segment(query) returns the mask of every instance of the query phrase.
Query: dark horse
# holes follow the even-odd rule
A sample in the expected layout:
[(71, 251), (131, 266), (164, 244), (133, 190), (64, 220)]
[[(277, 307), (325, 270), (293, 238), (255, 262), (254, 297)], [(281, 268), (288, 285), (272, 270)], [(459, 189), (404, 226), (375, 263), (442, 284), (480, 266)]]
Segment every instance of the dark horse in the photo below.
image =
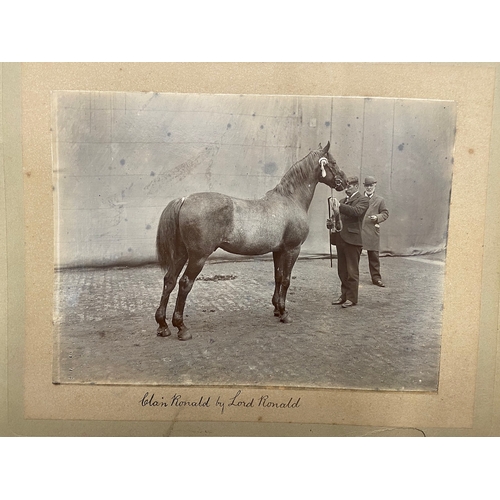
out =
[(345, 173), (339, 169), (334, 159), (329, 152), (330, 142), (326, 147), (311, 151), (307, 156), (293, 165), (284, 175), (278, 185), (258, 200), (243, 200), (212, 192), (198, 193), (171, 201), (164, 210), (159, 221), (156, 244), (159, 263), (166, 272), (160, 305), (156, 312), (155, 318), (159, 326), (157, 332), (158, 336), (166, 337), (171, 334), (166, 321), (166, 309), (169, 297), (185, 264), (187, 264), (185, 271), (179, 282), (179, 289), (172, 323), (178, 330), (178, 338), (183, 341), (192, 338), (183, 320), (186, 298), (209, 256), (218, 248), (234, 254), (245, 255), (260, 255), (273, 252), (275, 286), (272, 302), (275, 316), (279, 316), (281, 322), (287, 323), (291, 321), (284, 307), (292, 269), (298, 257), (301, 247), (309, 232), (307, 213), (318, 181), (341, 192), (347, 186)]

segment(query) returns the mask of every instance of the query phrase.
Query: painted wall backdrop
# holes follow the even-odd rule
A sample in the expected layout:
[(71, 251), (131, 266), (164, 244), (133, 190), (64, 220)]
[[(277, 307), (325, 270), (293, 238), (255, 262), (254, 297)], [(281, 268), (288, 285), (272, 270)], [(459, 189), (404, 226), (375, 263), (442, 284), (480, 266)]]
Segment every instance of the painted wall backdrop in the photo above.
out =
[[(59, 91), (53, 93), (53, 152), (57, 267), (131, 265), (154, 262), (156, 228), (162, 210), (172, 199), (196, 192), (215, 191), (241, 198), (257, 199), (275, 186), (289, 167), (319, 145), (331, 141), (330, 151), (347, 175), (374, 176), (378, 179), (377, 192), (385, 198), (391, 215), (381, 227), (381, 254), (407, 255), (437, 252), (446, 248), (456, 115), (455, 103), (447, 101), (351, 97), (174, 94)], [(309, 211), (310, 232), (300, 255), (320, 256), (329, 254), (328, 234), (325, 226), (329, 188), (319, 183)], [(215, 255), (230, 255), (218, 250)]]

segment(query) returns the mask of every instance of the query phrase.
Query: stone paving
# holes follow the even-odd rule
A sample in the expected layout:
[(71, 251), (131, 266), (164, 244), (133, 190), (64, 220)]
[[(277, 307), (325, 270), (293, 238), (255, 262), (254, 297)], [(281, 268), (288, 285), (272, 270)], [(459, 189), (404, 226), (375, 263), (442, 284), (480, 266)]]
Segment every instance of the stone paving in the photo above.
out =
[[(273, 315), (271, 298), (274, 289), (272, 259), (214, 260), (208, 262), (195, 284), (186, 304), (185, 321), (193, 336), (192, 340), (183, 343), (177, 340), (176, 329), (171, 326), (172, 337), (157, 338), (154, 316), (161, 293), (163, 274), (157, 266), (118, 268), (70, 269), (56, 272), (57, 306), (55, 316), (56, 333), (54, 368), (54, 381), (59, 383), (194, 385), (231, 385), (344, 388), (390, 390), (435, 391), (438, 386), (444, 255), (381, 258), (382, 272), (387, 288), (373, 286), (369, 277), (367, 257), (361, 257), (361, 280), (358, 306), (347, 310), (330, 304), (339, 295), (340, 287), (334, 260), (332, 270), (328, 259), (299, 259), (293, 271), (287, 306), (293, 320), (292, 324), (281, 324)], [(167, 310), (168, 318), (172, 316), (177, 288), (172, 294)]]

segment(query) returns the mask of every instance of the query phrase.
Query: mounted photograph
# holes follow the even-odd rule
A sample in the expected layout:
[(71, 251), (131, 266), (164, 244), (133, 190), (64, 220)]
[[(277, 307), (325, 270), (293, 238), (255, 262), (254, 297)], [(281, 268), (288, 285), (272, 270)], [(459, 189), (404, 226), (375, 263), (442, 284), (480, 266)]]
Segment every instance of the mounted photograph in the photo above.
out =
[(319, 388), (359, 390), (436, 392), (439, 387), (442, 315), (457, 109), (454, 101), (424, 99), (295, 95), (207, 94), (141, 92), (52, 91), (51, 115), (55, 243), (53, 384)]

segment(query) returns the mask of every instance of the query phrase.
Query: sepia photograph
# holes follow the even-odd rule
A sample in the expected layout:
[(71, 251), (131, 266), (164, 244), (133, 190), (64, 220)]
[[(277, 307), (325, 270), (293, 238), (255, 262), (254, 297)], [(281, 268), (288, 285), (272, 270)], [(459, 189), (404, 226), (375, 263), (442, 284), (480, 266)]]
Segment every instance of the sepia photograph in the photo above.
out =
[(456, 123), (456, 102), (442, 100), (362, 97), (134, 92), (53, 91), (52, 98), (52, 143), (55, 235), (53, 384), (98, 384), (320, 388), (396, 391), (438, 391), (439, 383), (443, 297)]
[[(495, 46), (493, 33), (477, 15), (480, 34), (470, 37), (475, 14), (468, 9), (462, 31), (452, 8), (420, 13), (353, 7), (309, 8), (309, 21), (285, 8), (219, 9), (209, 4), (180, 13), (171, 4), (138, 22), (137, 9), (127, 20), (124, 11), (80, 8), (76, 23), (52, 8), (50, 17), (19, 15), (22, 37), (4, 47), (28, 45), (41, 56), (15, 57), (0, 65), (0, 180), (5, 196), (0, 197), (2, 292), (0, 296), (2, 359), (0, 428), (5, 436), (199, 437), (165, 442), (176, 464), (187, 464), (174, 483), (184, 491), (196, 469), (200, 491), (234, 489), (241, 480), (242, 459), (267, 492), (298, 494), (331, 491), (330, 471), (342, 471), (335, 490), (352, 492), (359, 473), (379, 476), (391, 461), (392, 477), (402, 477), (426, 463), (427, 469), (470, 478), (481, 462), (482, 480), (470, 482), (471, 492), (492, 487), (487, 460), (456, 460), (459, 443), (452, 442), (450, 453), (414, 453), (405, 440), (384, 440), (382, 455), (367, 455), (359, 440), (332, 441), (332, 437), (482, 437), (500, 435), (498, 222), (500, 99), (498, 62), (465, 62), (473, 52)], [(100, 484), (129, 492), (144, 491), (144, 479), (163, 458), (165, 446), (135, 445), (142, 459), (133, 461), (128, 440), (114, 455), (96, 453), (95, 439), (52, 448), (56, 464), (64, 455), (67, 480), (99, 476)], [(12, 472), (30, 470), (26, 457), (35, 465), (33, 484), (55, 491), (45, 449), (14, 449), (7, 453)], [(297, 481), (282, 481), (304, 453), (312, 458)], [(340, 448), (324, 447), (324, 440), (306, 450), (291, 437), (326, 437)], [(280, 436), (279, 446), (262, 447), (262, 440), (226, 438)], [(94, 55), (80, 57), (74, 44), (97, 47)], [(400, 495), (400, 481), (391, 479), (383, 489)], [(367, 466), (345, 466), (364, 455)], [(225, 437), (215, 447), (201, 437)], [(58, 52), (53, 59), (39, 48), (50, 46)], [(463, 480), (450, 486), (463, 492)], [(58, 481), (66, 494), (68, 481)]]

